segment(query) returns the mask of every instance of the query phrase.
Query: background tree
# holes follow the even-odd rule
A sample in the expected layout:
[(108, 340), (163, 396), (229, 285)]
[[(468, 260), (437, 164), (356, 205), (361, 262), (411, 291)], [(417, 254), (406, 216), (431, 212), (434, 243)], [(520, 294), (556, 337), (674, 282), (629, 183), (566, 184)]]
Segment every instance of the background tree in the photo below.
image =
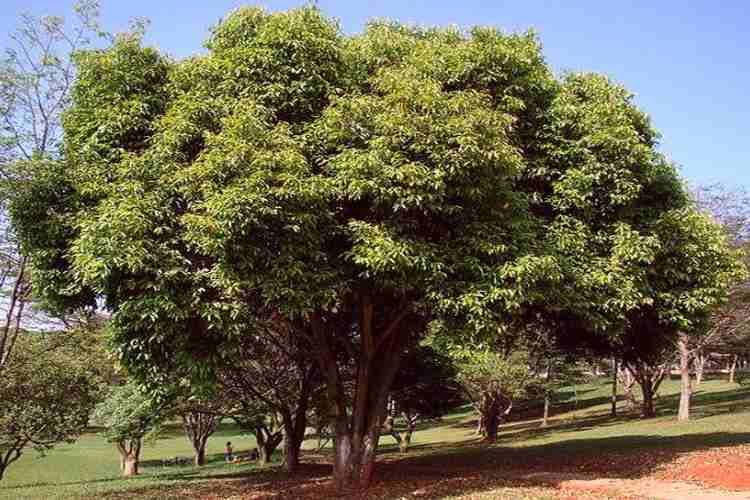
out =
[[(726, 356), (730, 382), (734, 382), (734, 372), (739, 358), (748, 352), (747, 343), (750, 338), (750, 315), (748, 311), (750, 307), (750, 283), (746, 278), (736, 282), (730, 290), (727, 302), (715, 311), (707, 329), (690, 347), (691, 351), (696, 357), (702, 353), (715, 353)], [(698, 207), (720, 224), (726, 233), (731, 246), (743, 252), (743, 257), (746, 269), (748, 265), (748, 244), (750, 240), (750, 196), (745, 189), (719, 184), (698, 187), (694, 194)]]
[[(451, 358), (441, 354), (428, 345), (421, 345), (410, 349), (402, 363), (390, 392), (388, 408), (389, 412), (384, 425), (384, 431), (392, 436), (397, 442), (402, 453), (407, 452), (418, 423), (421, 419), (433, 419), (441, 417), (444, 413), (461, 405), (464, 401), (464, 395), (461, 387), (456, 380), (458, 372)], [(397, 422), (396, 417), (400, 417), (403, 422)], [(398, 429), (400, 424), (404, 425), (402, 429)]]
[(271, 462), (273, 454), (284, 439), (284, 429), (281, 419), (278, 414), (261, 400), (244, 398), (237, 401), (230, 414), (231, 418), (237, 423), (239, 427), (255, 436), (259, 465), (265, 465)]
[(540, 380), (536, 378), (529, 364), (528, 353), (520, 351), (505, 353), (480, 347), (462, 350), (453, 354), (457, 358), (458, 378), (477, 411), (478, 417), (477, 433), (484, 436), (488, 442), (495, 442), (497, 438), (497, 431), (503, 417), (508, 415), (513, 408), (514, 402), (524, 397), (542, 395)]
[[(298, 465), (301, 446), (305, 436), (308, 414), (311, 409), (310, 401), (314, 391), (320, 386), (321, 381), (311, 352), (312, 347), (306, 338), (295, 334), (287, 323), (273, 315), (265, 320), (260, 319), (253, 323), (254, 333), (246, 333), (233, 342), (227, 342), (223, 350), (223, 357), (217, 370), (223, 397), (227, 399), (229, 406), (239, 406), (245, 422), (244, 427), (254, 430), (261, 449), (261, 441), (269, 445), (275, 442), (276, 424), (280, 425), (283, 431), (285, 454), (284, 462), (288, 472), (293, 472)], [(260, 456), (270, 459), (270, 453), (266, 450)], [(247, 425), (247, 421), (257, 421), (259, 425)], [(262, 414), (259, 420), (256, 416), (248, 417), (257, 413)]]
[(169, 397), (174, 400), (170, 403), (170, 412), (179, 416), (187, 438), (194, 450), (194, 465), (201, 466), (206, 465), (206, 457), (205, 452), (208, 439), (216, 430), (221, 421), (231, 410), (230, 405), (225, 396), (217, 386), (201, 387), (191, 386), (189, 381), (175, 389), (175, 395)]
[(72, 443), (87, 427), (90, 415), (99, 395), (99, 379), (90, 371), (85, 359), (75, 350), (55, 343), (55, 334), (23, 332), (19, 335), (13, 357), (9, 360), (0, 379), (0, 480), (9, 465), (20, 457), (30, 446), (41, 452), (63, 442)]
[(156, 432), (163, 417), (164, 403), (159, 401), (156, 397), (145, 392), (143, 388), (133, 382), (111, 388), (109, 396), (97, 406), (94, 413), (94, 421), (104, 428), (104, 435), (108, 441), (114, 443), (121, 457), (120, 468), (123, 476), (132, 476), (138, 474), (141, 448), (145, 437)]
[(8, 204), (19, 188), (18, 184), (27, 182), (34, 172), (33, 163), (41, 160), (58, 161), (60, 157), (61, 125), (61, 114), (70, 101), (70, 92), (75, 76), (73, 53), (82, 48), (89, 46), (95, 37), (102, 36), (98, 22), (99, 12), (98, 1), (85, 0), (75, 4), (73, 20), (69, 23), (59, 16), (34, 17), (28, 14), (22, 15), (19, 27), (10, 36), (10, 45), (0, 63), (0, 292), (2, 296), (3, 319), (0, 325), (0, 373), (8, 361), (19, 333), (34, 326), (26, 323), (32, 314), (30, 273), (27, 256), (22, 252), (8, 217)]

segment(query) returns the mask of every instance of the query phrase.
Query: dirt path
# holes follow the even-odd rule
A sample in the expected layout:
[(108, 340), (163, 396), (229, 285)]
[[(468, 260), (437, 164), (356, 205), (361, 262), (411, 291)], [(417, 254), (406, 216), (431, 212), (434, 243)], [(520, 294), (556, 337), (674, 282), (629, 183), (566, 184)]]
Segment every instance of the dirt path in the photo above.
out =
[(559, 489), (571, 492), (571, 498), (575, 497), (574, 492), (597, 492), (621, 495), (628, 498), (643, 498), (664, 500), (750, 500), (750, 491), (730, 491), (708, 488), (687, 481), (673, 481), (647, 478), (632, 479), (596, 478), (590, 475), (567, 473), (538, 472), (524, 476), (527, 480), (553, 484)]

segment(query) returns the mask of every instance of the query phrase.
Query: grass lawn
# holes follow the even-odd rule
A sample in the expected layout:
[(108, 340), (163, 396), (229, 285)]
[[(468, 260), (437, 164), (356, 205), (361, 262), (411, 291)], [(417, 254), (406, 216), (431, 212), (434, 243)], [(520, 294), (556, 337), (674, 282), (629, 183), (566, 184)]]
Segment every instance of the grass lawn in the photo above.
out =
[[(595, 474), (599, 477), (631, 478), (650, 474), (687, 452), (750, 443), (750, 388), (717, 380), (706, 380), (694, 396), (693, 421), (678, 424), (675, 419), (679, 384), (677, 380), (666, 381), (662, 386), (657, 403), (657, 418), (645, 420), (624, 412), (624, 402), (620, 402), (621, 414), (614, 418), (609, 417), (609, 386), (603, 379), (565, 391), (557, 403), (549, 427), (540, 429), (539, 420), (513, 421), (502, 426), (497, 445), (480, 445), (474, 435), (474, 417), (468, 409), (445, 417), (440, 422), (424, 424), (414, 436), (412, 451), (405, 457), (399, 454), (392, 437), (382, 437), (374, 497), (426, 496), (436, 498), (556, 498), (553, 491), (516, 478), (538, 470), (569, 471)], [(254, 447), (253, 436), (241, 435), (233, 425), (225, 425), (208, 441), (209, 464), (201, 469), (190, 466), (162, 466), (160, 460), (177, 456), (191, 457), (191, 449), (179, 426), (169, 428), (164, 437), (144, 448), (141, 476), (124, 480), (118, 477), (119, 458), (115, 449), (96, 434), (85, 435), (75, 444), (58, 447), (41, 459), (31, 450), (10, 467), (0, 485), (0, 498), (21, 499), (85, 498), (89, 497), (220, 498), (238, 495), (260, 484), (270, 496), (281, 498), (301, 497), (304, 493), (289, 493), (303, 484), (320, 485), (327, 482), (329, 467), (321, 463), (326, 457), (303, 455), (303, 461), (317, 461), (318, 465), (310, 465), (293, 484), (275, 467), (260, 469), (250, 464), (224, 464), (222, 455), (224, 442), (231, 440), (237, 452)], [(325, 490), (315, 490), (308, 498), (320, 497)], [(606, 491), (593, 498), (607, 498)]]

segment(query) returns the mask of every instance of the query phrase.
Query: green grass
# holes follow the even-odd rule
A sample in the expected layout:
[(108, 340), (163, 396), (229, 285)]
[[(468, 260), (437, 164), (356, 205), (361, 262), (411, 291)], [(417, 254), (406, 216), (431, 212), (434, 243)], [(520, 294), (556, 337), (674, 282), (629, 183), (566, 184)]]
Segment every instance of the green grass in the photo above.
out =
[[(509, 422), (502, 427), (497, 445), (493, 447), (465, 446), (474, 441), (474, 416), (468, 407), (435, 423), (424, 424), (414, 436), (409, 461), (414, 464), (433, 462), (437, 459), (467, 463), (487, 463), (495, 459), (508, 461), (565, 460), (574, 456), (620, 453), (649, 450), (660, 451), (643, 466), (649, 468), (674, 458), (680, 452), (711, 447), (750, 443), (750, 388), (731, 385), (722, 380), (706, 380), (694, 396), (693, 420), (682, 424), (675, 421), (679, 384), (676, 379), (663, 383), (657, 403), (657, 418), (644, 420), (624, 412), (624, 402), (620, 402), (620, 414), (615, 419), (609, 416), (609, 387), (606, 381), (598, 381), (565, 390), (555, 405), (551, 422), (547, 428), (540, 428), (538, 419)], [(232, 425), (224, 424), (210, 440), (207, 449), (209, 464), (202, 468), (160, 465), (161, 458), (191, 457), (192, 451), (179, 426), (170, 427), (162, 438), (144, 448), (140, 476), (130, 479), (118, 478), (119, 457), (115, 449), (97, 434), (87, 434), (74, 444), (58, 447), (40, 459), (31, 449), (9, 468), (0, 485), (0, 498), (17, 499), (83, 498), (101, 496), (110, 492), (161, 491), (167, 497), (179, 498), (179, 488), (209, 481), (253, 475), (259, 468), (249, 464), (224, 464), (222, 455), (224, 443), (230, 439), (238, 452), (255, 446), (252, 436), (242, 434)], [(395, 455), (395, 442), (389, 435), (381, 439), (382, 453)]]
[(141, 473), (137, 478), (119, 479), (119, 456), (113, 444), (107, 442), (98, 434), (85, 434), (75, 444), (60, 446), (40, 457), (35, 451), (29, 450), (16, 462), (9, 467), (0, 485), (0, 499), (27, 499), (80, 498), (115, 491), (146, 488), (150, 486), (175, 484), (196, 479), (249, 473), (254, 467), (249, 464), (225, 464), (223, 456), (224, 445), (228, 441), (232, 441), (235, 451), (242, 452), (255, 446), (254, 437), (241, 433), (234, 425), (222, 424), (209, 441), (206, 449), (208, 465), (201, 468), (191, 466), (161, 466), (161, 459), (179, 457), (192, 458), (192, 448), (178, 425), (168, 426), (157, 441), (146, 443), (142, 452)]

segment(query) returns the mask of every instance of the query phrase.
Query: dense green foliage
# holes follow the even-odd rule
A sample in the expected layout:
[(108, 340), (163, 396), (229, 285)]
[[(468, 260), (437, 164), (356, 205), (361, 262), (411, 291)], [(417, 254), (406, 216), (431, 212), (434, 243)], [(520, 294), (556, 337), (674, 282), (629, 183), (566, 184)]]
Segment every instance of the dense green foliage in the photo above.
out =
[(19, 337), (12, 356), (6, 365), (0, 378), (0, 480), (8, 466), (30, 447), (42, 452), (62, 443), (75, 441), (86, 429), (92, 411), (99, 395), (98, 379), (84, 360), (79, 357), (80, 351), (55, 341), (54, 334), (35, 334), (23, 332)]
[[(348, 36), (314, 7), (277, 13), (242, 7), (213, 29), (206, 54), (175, 62), (131, 36), (120, 37), (109, 50), (80, 52), (72, 103), (64, 117), (64, 161), (44, 165), (12, 207), (14, 221), (33, 263), (37, 293), (58, 310), (93, 305), (99, 296), (112, 313), (111, 328), (123, 365), (143, 380), (158, 381), (172, 371), (196, 379), (210, 378), (232, 337), (251, 343), (269, 320), (308, 341), (325, 383), (329, 414), (336, 422), (336, 475), (368, 483), (374, 440), (401, 354), (438, 318), (460, 347), (466, 337), (486, 338), (525, 330), (517, 325), (537, 321), (566, 349), (587, 345), (611, 352), (632, 335), (641, 346), (669, 341), (678, 331), (697, 328), (740, 271), (719, 229), (693, 208), (674, 168), (656, 148), (658, 135), (626, 90), (600, 75), (575, 74), (554, 78), (534, 33), (510, 34), (493, 29), (423, 29), (382, 22), (371, 23), (361, 35)], [(353, 374), (353, 391), (345, 390), (345, 373)]]

